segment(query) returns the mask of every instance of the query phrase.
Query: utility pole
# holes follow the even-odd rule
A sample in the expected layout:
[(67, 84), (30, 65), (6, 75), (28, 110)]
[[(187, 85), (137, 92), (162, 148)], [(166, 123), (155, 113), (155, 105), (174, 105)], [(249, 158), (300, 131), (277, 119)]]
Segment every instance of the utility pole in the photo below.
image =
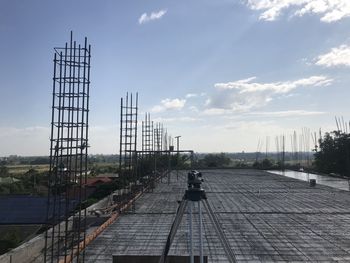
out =
[(176, 167), (177, 175), (177, 179), (178, 181), (179, 170), (178, 172), (179, 168), (178, 165), (179, 167), (179, 140), (181, 136), (175, 136), (175, 137), (177, 141), (177, 162)]

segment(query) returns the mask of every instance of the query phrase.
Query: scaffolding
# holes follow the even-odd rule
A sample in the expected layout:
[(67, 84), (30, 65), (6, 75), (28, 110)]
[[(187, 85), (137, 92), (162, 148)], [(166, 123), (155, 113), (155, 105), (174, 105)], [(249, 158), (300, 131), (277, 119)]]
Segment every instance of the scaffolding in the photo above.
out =
[(87, 42), (87, 37), (82, 45), (73, 40), (73, 33), (71, 32), (69, 42), (62, 48), (54, 48), (54, 61), (52, 111), (50, 146), (50, 168), (48, 178), (47, 225), (45, 236), (45, 243), (44, 262), (67, 262), (75, 258), (77, 263), (84, 259), (84, 253), (80, 254), (76, 249), (85, 239), (86, 233), (86, 210), (85, 206), (86, 194), (85, 186), (88, 172), (88, 127), (91, 47)]

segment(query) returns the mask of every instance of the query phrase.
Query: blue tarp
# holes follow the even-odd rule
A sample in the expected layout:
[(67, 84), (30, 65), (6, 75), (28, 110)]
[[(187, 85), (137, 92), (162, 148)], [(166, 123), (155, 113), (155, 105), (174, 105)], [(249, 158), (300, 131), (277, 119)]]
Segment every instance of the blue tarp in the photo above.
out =
[[(47, 197), (43, 197), (22, 195), (8, 195), (4, 196), (0, 196), (0, 224), (45, 224), (47, 216)], [(55, 220), (58, 220), (59, 214), (61, 214), (61, 218), (63, 218), (65, 214), (66, 210), (66, 204), (65, 199), (61, 199), (61, 203), (56, 200), (55, 213)], [(70, 200), (70, 204), (68, 206), (68, 210), (73, 211), (76, 205), (75, 201)], [(52, 219), (53, 203), (53, 196), (50, 202), (50, 209), (49, 218)]]

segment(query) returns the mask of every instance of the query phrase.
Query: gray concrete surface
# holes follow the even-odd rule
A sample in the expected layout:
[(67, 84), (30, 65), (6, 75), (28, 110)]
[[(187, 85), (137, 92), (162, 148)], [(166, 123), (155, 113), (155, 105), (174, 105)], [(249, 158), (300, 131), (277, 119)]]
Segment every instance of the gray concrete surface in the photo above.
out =
[[(318, 185), (314, 188), (310, 188), (308, 183), (294, 179), (259, 171), (247, 170), (212, 170), (204, 172), (204, 180), (203, 187), (207, 193), (208, 199), (219, 220), (239, 263), (241, 262), (350, 262), (350, 196), (348, 192)], [(173, 174), (170, 186), (166, 182), (159, 184), (153, 193), (146, 193), (137, 201), (135, 213), (125, 214), (103, 232), (97, 239), (92, 242), (86, 250), (85, 262), (112, 262), (112, 255), (160, 255), (167, 237), (178, 205), (176, 200), (180, 200), (187, 186), (185, 173), (181, 173), (180, 181), (176, 181), (176, 175)], [(205, 212), (204, 216), (204, 254), (208, 256), (210, 262), (227, 262), (224, 251)], [(188, 255), (188, 228), (185, 214), (170, 251), (169, 255)]]

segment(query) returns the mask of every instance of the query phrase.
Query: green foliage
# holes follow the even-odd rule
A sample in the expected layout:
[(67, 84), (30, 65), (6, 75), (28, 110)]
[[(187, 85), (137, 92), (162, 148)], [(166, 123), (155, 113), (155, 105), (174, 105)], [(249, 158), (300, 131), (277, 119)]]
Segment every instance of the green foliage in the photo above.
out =
[(97, 186), (95, 191), (89, 198), (97, 199), (98, 200), (103, 198), (107, 196), (119, 188), (119, 183), (118, 185), (117, 181), (113, 181), (113, 182), (105, 184), (102, 184)]
[(273, 163), (269, 159), (265, 158), (262, 162), (262, 165), (263, 169), (271, 169), (273, 167)]
[(0, 168), (0, 176), (8, 176), (9, 175), (9, 171), (7, 167), (3, 165), (1, 165)]
[(22, 240), (21, 241), (21, 236), (20, 231), (17, 227), (13, 227), (15, 228), (12, 228), (7, 232), (0, 237), (0, 254), (6, 253), (8, 251), (13, 248), (17, 247)]
[(50, 164), (50, 160), (49, 157), (38, 157), (28, 162), (32, 165), (46, 164)]
[(0, 194), (3, 195), (9, 194), (11, 193), (9, 187), (11, 187), (7, 184), (0, 184)]
[(270, 169), (274, 168), (274, 166), (273, 162), (269, 159), (266, 158), (264, 159), (260, 162), (259, 161), (255, 161), (253, 164), (253, 168), (258, 169)]
[(34, 169), (30, 169), (23, 174), (12, 176), (19, 181), (14, 182), (4, 183), (0, 184), (0, 194), (43, 194), (47, 187), (47, 173), (38, 171)]
[(95, 202), (96, 204), (99, 200), (100, 199), (92, 198), (89, 197), (84, 204), (85, 209), (86, 208), (94, 204)]
[(118, 173), (118, 169), (117, 165), (108, 163), (100, 163), (98, 164), (94, 164), (91, 168), (91, 173), (90, 173), (92, 177), (94, 177), (101, 174), (108, 173)]
[(154, 168), (155, 162), (153, 157), (152, 156), (148, 156), (150, 157), (143, 158), (139, 161), (138, 166), (139, 170), (139, 174), (145, 175), (149, 175), (152, 174)]
[(320, 142), (320, 147), (319, 151), (315, 153), (315, 161), (314, 163), (316, 168), (319, 172), (328, 173), (336, 173), (341, 175), (350, 177), (350, 134), (341, 133), (336, 131), (330, 133), (326, 133), (323, 138)]
[(167, 170), (169, 166), (169, 163), (172, 169), (188, 169), (190, 166), (190, 159), (188, 155), (179, 154), (179, 156), (177, 156), (176, 152), (173, 152), (170, 157), (170, 160), (168, 154), (164, 154), (162, 155), (158, 154), (155, 159), (154, 156), (145, 157), (145, 158), (139, 160), (138, 163), (139, 173), (143, 175), (150, 175), (154, 170), (155, 164), (157, 168), (157, 171)]
[(119, 156), (117, 155), (106, 155), (98, 154), (96, 155), (89, 155), (89, 163), (98, 164), (105, 163), (109, 164), (118, 163), (119, 161)]
[(224, 167), (230, 165), (231, 161), (232, 160), (228, 157), (227, 157), (225, 153), (221, 153), (219, 154), (209, 154), (205, 155), (203, 159), (199, 163), (201, 167), (215, 168), (219, 168)]

